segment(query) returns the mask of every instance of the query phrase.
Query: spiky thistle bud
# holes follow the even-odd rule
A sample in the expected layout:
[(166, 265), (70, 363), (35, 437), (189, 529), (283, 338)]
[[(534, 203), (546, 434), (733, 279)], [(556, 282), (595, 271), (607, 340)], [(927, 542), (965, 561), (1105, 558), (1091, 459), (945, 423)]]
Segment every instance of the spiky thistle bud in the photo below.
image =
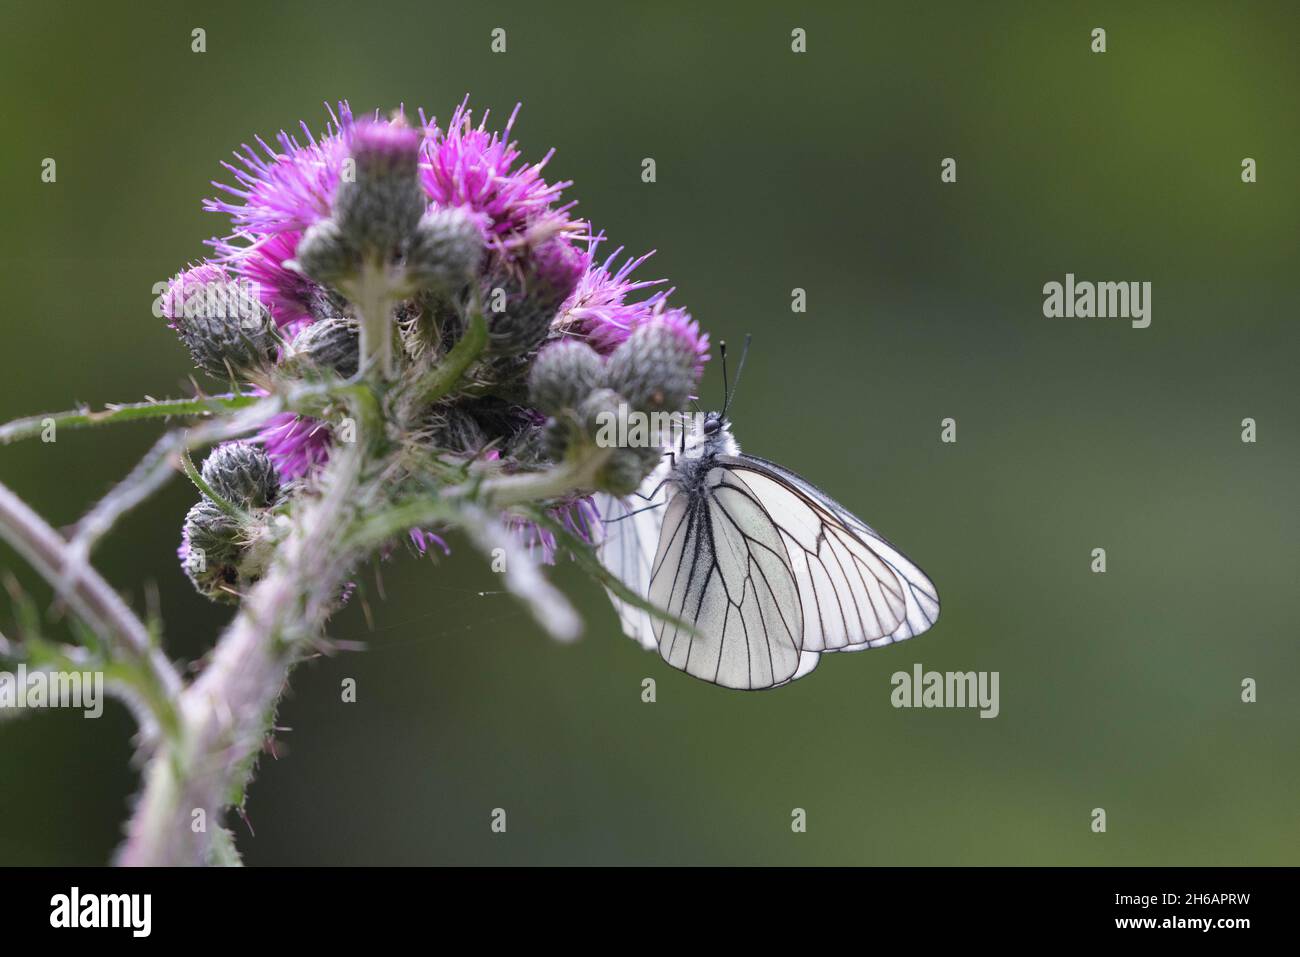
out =
[(318, 321), (303, 328), (292, 341), (289, 351), (289, 362), (296, 364), (303, 364), (317, 368), (332, 371), (343, 378), (350, 378), (357, 373), (359, 365), (359, 326), (354, 320), (343, 318), (332, 318)]
[(232, 503), (245, 508), (265, 508), (274, 503), (279, 492), (279, 483), (277, 474), (267, 454), (260, 446), (245, 442), (228, 442), (214, 448), (202, 465), (201, 474), (205, 482), (219, 495)]
[(576, 409), (582, 401), (602, 384), (605, 376), (605, 362), (587, 343), (574, 339), (564, 339), (548, 345), (539, 352), (530, 372), (529, 389), (532, 406), (549, 415), (554, 415), (565, 409)]
[(246, 551), (246, 539), (240, 523), (210, 499), (204, 497), (188, 511), (183, 525), (181, 547), (177, 550), (183, 570), (198, 592), (211, 600), (236, 604), (249, 582), (241, 573), (240, 564)]
[(312, 292), (308, 306), (308, 311), (312, 319), (318, 321), (328, 319), (340, 319), (349, 318), (348, 301), (336, 292), (326, 287), (319, 287)]
[(418, 155), (421, 138), (419, 133), (400, 122), (358, 122), (351, 130), (350, 147), (354, 178), (340, 181), (334, 200), (333, 217), (348, 244), (386, 264), (412, 237), (427, 207), (427, 197), (418, 180)]
[(599, 488), (612, 494), (620, 496), (630, 495), (638, 489), (643, 481), (655, 468), (663, 458), (663, 450), (657, 446), (631, 446), (616, 449), (608, 461), (597, 474), (596, 481)]
[(326, 219), (312, 225), (300, 239), (295, 254), (297, 268), (310, 279), (329, 286), (336, 286), (356, 272), (360, 258), (358, 250), (344, 237), (339, 226), (334, 220)]
[(481, 264), (485, 250), (484, 227), (481, 217), (462, 207), (432, 210), (421, 218), (407, 246), (406, 267), (408, 278), (418, 287), (449, 291), (458, 290), (472, 279)]
[(489, 278), (486, 300), (486, 314), (491, 352), (499, 355), (514, 355), (532, 351), (545, 340), (559, 307), (572, 292), (585, 268), (585, 259), (564, 237), (554, 237), (532, 251), (525, 261), (521, 275), (497, 271)]
[(629, 411), (626, 399), (620, 394), (609, 388), (599, 388), (582, 400), (577, 407), (577, 421), (580, 425), (587, 440), (594, 444), (605, 444), (605, 437), (611, 434), (618, 435), (618, 420)]
[(678, 411), (683, 408), (695, 389), (699, 372), (699, 357), (697, 341), (688, 328), (679, 323), (662, 319), (639, 327), (613, 352), (606, 364), (606, 383), (624, 396), (634, 409), (644, 412)]
[(266, 370), (274, 363), (280, 340), (271, 316), (252, 288), (228, 275), (220, 266), (204, 264), (180, 274), (171, 281), (162, 302), (162, 311), (190, 354), (197, 367), (219, 379), (228, 379), (232, 374), (246, 374)]

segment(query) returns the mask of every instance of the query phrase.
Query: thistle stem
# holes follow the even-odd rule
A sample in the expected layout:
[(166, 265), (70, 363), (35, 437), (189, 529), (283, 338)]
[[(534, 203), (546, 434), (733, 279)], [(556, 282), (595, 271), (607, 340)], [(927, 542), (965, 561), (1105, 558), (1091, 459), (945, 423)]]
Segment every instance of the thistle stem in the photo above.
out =
[(377, 376), (383, 380), (390, 380), (397, 374), (393, 343), (394, 332), (392, 318), (393, 301), (389, 280), (381, 266), (373, 263), (365, 263), (356, 282), (353, 300), (357, 305), (359, 325), (359, 366), (365, 375)]
[(487, 344), (488, 336), (486, 322), (481, 311), (476, 309), (471, 312), (465, 332), (442, 361), (417, 383), (415, 391), (422, 405), (426, 405), (443, 397), (458, 383), (470, 365), (482, 352)]
[(0, 446), (40, 435), (52, 425), (56, 431), (60, 428), (86, 428), (106, 424), (183, 416), (208, 416), (241, 409), (261, 401), (260, 397), (251, 394), (180, 399), (152, 400), (146, 402), (114, 405), (101, 410), (78, 409), (21, 418), (0, 426)]
[(34, 567), (52, 585), (63, 593), (76, 613), (105, 641), (114, 657), (128, 664), (139, 673), (136, 685), (147, 703), (152, 723), (145, 726), (146, 737), (151, 737), (158, 727), (167, 732), (176, 725), (171, 702), (181, 689), (181, 677), (153, 641), (146, 627), (116, 592), (87, 562), (83, 561), (70, 544), (6, 486), (0, 483), (0, 535)]
[(339, 449), (321, 473), (319, 497), (308, 502), (278, 549), (266, 576), (250, 591), (239, 612), (218, 643), (205, 672), (180, 695), (181, 732), (154, 755), (145, 772), (145, 787), (127, 830), (127, 840), (119, 852), (118, 863), (125, 865), (166, 866), (237, 862), (228, 835), (220, 837), (225, 809), (241, 802), (290, 671), (320, 632), (352, 567), (353, 553), (344, 548), (344, 535), (358, 489), (367, 447), (359, 440)]

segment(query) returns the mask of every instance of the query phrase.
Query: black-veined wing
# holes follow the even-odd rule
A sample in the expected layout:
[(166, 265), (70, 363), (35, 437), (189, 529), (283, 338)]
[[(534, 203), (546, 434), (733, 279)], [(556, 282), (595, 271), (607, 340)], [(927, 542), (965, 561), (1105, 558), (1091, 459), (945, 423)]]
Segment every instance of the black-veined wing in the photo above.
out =
[(803, 647), (805, 651), (850, 651), (882, 646), (914, 636), (930, 628), (938, 618), (939, 603), (936, 589), (926, 574), (887, 540), (808, 481), (771, 461), (744, 454), (718, 457), (717, 464), (748, 489), (755, 507), (762, 510), (779, 532), (798, 587), (804, 611)]
[(654, 622), (654, 631), (663, 660), (693, 676), (727, 687), (751, 690), (778, 686), (812, 670), (817, 660), (801, 652), (804, 617), (794, 571), (780, 532), (746, 484), (727, 467), (711, 468), (701, 490), (674, 492), (665, 508), (658, 549), (654, 558), (647, 598), (653, 603), (695, 627), (695, 634), (663, 621)]
[[(601, 518), (602, 535), (596, 555), (604, 566), (629, 589), (643, 597), (648, 593), (652, 563), (658, 546), (668, 490), (664, 480), (668, 473), (668, 463), (664, 460), (642, 483), (638, 495), (623, 498), (599, 492), (594, 497), (594, 503)], [(657, 648), (653, 618), (648, 612), (623, 600), (612, 591), (605, 589), (618, 614), (623, 632), (649, 650)]]

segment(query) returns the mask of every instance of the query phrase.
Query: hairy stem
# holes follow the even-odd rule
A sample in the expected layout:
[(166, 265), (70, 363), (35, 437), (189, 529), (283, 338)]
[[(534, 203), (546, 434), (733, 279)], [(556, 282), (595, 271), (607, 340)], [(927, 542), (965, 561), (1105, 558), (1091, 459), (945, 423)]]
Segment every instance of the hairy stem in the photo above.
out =
[(146, 627), (116, 592), (92, 567), (77, 556), (69, 543), (7, 487), (0, 483), (0, 535), (64, 596), (75, 612), (106, 644), (112, 657), (129, 665), (138, 674), (134, 683), (147, 708), (147, 714), (136, 713), (146, 737), (151, 739), (160, 728), (165, 734), (173, 731), (176, 723), (172, 702), (182, 685), (180, 676), (153, 641)]
[(358, 526), (353, 540), (360, 547), (373, 547), (406, 529), (437, 523), (455, 524), (464, 520), (464, 502), (475, 500), (485, 506), (498, 509), (549, 499), (558, 499), (591, 487), (595, 475), (612, 454), (612, 449), (592, 448), (588, 453), (555, 467), (540, 471), (498, 476), (449, 488), (437, 495), (423, 496), (388, 508), (377, 514), (365, 518)]
[(78, 409), (21, 418), (0, 426), (0, 446), (40, 435), (52, 425), (56, 431), (60, 428), (86, 428), (106, 424), (185, 416), (208, 416), (237, 410), (257, 403), (261, 399), (253, 394), (179, 399), (153, 400), (138, 403), (111, 405), (102, 410)]
[(342, 546), (366, 454), (360, 435), (357, 441), (338, 449), (321, 474), (319, 496), (306, 503), (285, 540), (280, 544), (266, 576), (252, 589), (214, 651), (208, 667), (180, 696), (181, 729), (175, 740), (154, 755), (145, 772), (145, 786), (127, 830), (127, 839), (118, 856), (118, 864), (160, 866), (232, 863), (233, 848), (227, 835), (219, 839), (226, 809), (241, 802), (290, 671), (322, 629), (352, 566), (352, 555)]
[(393, 297), (388, 276), (380, 263), (365, 263), (361, 269), (359, 279), (348, 285), (359, 312), (359, 363), (363, 374), (389, 380), (395, 376), (396, 362), (393, 345), (394, 325), (392, 321)]
[(475, 310), (470, 314), (468, 326), (465, 333), (448, 353), (446, 358), (417, 383), (416, 392), (422, 404), (426, 405), (443, 397), (457, 384), (471, 363), (481, 354), (487, 343), (488, 337), (486, 323), (481, 311)]

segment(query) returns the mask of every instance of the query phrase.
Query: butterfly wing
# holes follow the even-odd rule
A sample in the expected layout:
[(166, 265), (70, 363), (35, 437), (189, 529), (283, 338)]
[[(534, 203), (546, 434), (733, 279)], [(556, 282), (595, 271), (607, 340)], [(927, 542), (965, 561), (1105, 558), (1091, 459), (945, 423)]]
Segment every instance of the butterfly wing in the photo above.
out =
[(776, 464), (751, 455), (719, 456), (717, 464), (746, 487), (780, 533), (805, 611), (801, 649), (806, 652), (850, 651), (887, 645), (922, 633), (936, 622), (939, 612), (938, 592), (924, 572), (879, 534), (807, 480)]
[(729, 467), (710, 468), (699, 491), (678, 490), (668, 499), (649, 583), (648, 600), (695, 627), (694, 634), (664, 621), (654, 621), (653, 628), (661, 655), (668, 663), (699, 678), (728, 687), (748, 690), (777, 686), (815, 668), (816, 659), (802, 654), (804, 615), (794, 570), (780, 531), (745, 482)]
[[(663, 480), (669, 470), (665, 461), (644, 480), (637, 495), (625, 498), (597, 492), (593, 500), (602, 521), (602, 536), (596, 556), (608, 570), (635, 594), (644, 596), (648, 593), (652, 563), (658, 546), (668, 492)], [(657, 648), (653, 617), (643, 609), (628, 603), (607, 588), (607, 593), (619, 616), (623, 632), (649, 650)]]

